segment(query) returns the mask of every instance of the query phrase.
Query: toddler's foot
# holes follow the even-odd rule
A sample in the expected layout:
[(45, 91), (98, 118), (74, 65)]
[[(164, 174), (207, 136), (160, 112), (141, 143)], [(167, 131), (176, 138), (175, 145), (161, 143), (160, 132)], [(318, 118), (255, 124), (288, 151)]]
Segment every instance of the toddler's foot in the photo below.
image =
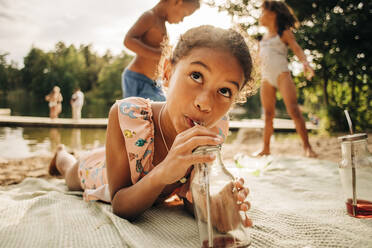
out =
[(60, 144), (57, 148), (57, 150), (49, 165), (49, 169), (48, 170), (50, 175), (55, 176), (60, 176), (61, 174), (58, 170), (56, 164), (57, 157), (58, 153), (64, 149), (64, 145)]
[(315, 158), (319, 156), (311, 149), (313, 148), (308, 147), (310, 148), (305, 148), (304, 153), (305, 156), (311, 158)]
[(260, 157), (270, 155), (271, 154), (270, 151), (265, 150), (261, 150), (263, 151), (253, 153), (252, 156), (256, 157)]

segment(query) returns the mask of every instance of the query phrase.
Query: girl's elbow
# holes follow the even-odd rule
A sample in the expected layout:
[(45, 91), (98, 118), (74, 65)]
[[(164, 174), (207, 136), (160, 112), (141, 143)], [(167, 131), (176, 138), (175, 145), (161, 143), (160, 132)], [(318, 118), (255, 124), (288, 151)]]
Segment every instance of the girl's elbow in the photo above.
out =
[(125, 219), (129, 221), (133, 221), (139, 217), (140, 215), (140, 213), (132, 213), (128, 212), (123, 209), (122, 210), (122, 206), (118, 206), (118, 204), (116, 204), (112, 203), (112, 209), (113, 213), (121, 218)]

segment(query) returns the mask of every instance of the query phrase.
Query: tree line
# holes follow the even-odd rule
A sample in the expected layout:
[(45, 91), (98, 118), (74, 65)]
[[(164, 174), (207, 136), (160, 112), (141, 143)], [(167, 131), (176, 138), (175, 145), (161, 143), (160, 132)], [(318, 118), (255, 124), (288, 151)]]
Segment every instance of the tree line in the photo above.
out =
[(131, 60), (133, 56), (123, 53), (114, 57), (108, 50), (102, 57), (93, 50), (91, 45), (80, 45), (78, 48), (73, 45), (66, 46), (65, 42), (58, 42), (53, 50), (46, 52), (36, 47), (32, 47), (28, 53), (24, 58), (24, 66), (20, 68), (13, 62), (7, 63), (6, 59), (7, 53), (0, 54), (0, 93), (2, 97), (6, 98), (10, 92), (20, 90), (24, 91), (27, 97), (41, 103), (45, 103), (44, 97), (50, 92), (55, 85), (59, 86), (64, 99), (63, 104), (69, 105), (70, 98), (75, 88), (78, 87), (85, 93), (87, 104), (96, 104), (110, 106), (117, 99), (122, 98), (121, 81), (121, 73)]

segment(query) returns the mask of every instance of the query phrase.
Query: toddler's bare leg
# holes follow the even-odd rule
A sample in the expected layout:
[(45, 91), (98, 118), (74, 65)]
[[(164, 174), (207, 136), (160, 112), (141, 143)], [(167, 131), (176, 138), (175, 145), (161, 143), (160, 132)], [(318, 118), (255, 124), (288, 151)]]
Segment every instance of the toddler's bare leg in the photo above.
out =
[(270, 139), (273, 133), (273, 121), (275, 114), (276, 92), (276, 88), (271, 85), (266, 81), (264, 81), (261, 87), (260, 94), (261, 103), (264, 109), (265, 121), (265, 123), (263, 135), (263, 146), (262, 151), (257, 154), (258, 156), (269, 155), (270, 153)]
[(49, 173), (52, 175), (58, 175), (58, 173), (64, 177), (67, 185), (70, 190), (82, 190), (80, 183), (80, 180), (78, 176), (78, 162), (76, 158), (72, 155), (66, 151), (63, 145), (60, 145), (57, 149), (55, 156), (51, 162), (49, 169)]
[(310, 144), (306, 127), (304, 119), (300, 110), (298, 106), (296, 92), (296, 87), (291, 77), (289, 72), (285, 72), (279, 76), (278, 85), (281, 94), (282, 94), (283, 98), (287, 111), (293, 120), (295, 124), (296, 130), (299, 135), (302, 139), (305, 156), (312, 157), (316, 157), (317, 155), (313, 150)]

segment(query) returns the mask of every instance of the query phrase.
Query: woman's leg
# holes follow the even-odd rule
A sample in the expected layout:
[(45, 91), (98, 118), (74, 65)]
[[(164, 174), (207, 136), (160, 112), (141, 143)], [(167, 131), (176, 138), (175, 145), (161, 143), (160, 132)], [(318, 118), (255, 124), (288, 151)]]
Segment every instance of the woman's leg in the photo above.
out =
[(75, 157), (66, 151), (63, 145), (59, 145), (57, 149), (56, 153), (50, 164), (49, 169), (49, 174), (54, 175), (61, 175), (64, 177), (69, 190), (82, 190), (80, 183), (80, 180), (78, 174), (78, 166), (79, 164)]
[(55, 107), (50, 107), (49, 117), (52, 119), (54, 118), (54, 114), (55, 110), (54, 111)]
[(56, 109), (56, 114), (55, 118), (58, 118), (59, 115), (62, 111), (62, 104), (60, 103), (58, 103)]
[(283, 98), (287, 111), (293, 120), (294, 121), (297, 133), (299, 134), (302, 140), (305, 153), (306, 156), (311, 157), (317, 157), (316, 153), (313, 151), (309, 142), (307, 131), (304, 119), (300, 110), (298, 106), (296, 92), (296, 87), (289, 72), (284, 72), (279, 75), (278, 80), (278, 88), (283, 97)]
[(57, 118), (58, 118), (58, 105), (55, 105), (57, 106), (53, 106), (51, 109), (51, 111), (50, 118), (54, 119)]
[(276, 88), (271, 85), (266, 81), (263, 81), (260, 91), (260, 96), (262, 107), (263, 105), (265, 119), (265, 123), (263, 135), (263, 142), (264, 142), (262, 151), (258, 154), (258, 156), (269, 155), (270, 153), (270, 139), (274, 129), (273, 128), (273, 121), (275, 114), (276, 92)]

